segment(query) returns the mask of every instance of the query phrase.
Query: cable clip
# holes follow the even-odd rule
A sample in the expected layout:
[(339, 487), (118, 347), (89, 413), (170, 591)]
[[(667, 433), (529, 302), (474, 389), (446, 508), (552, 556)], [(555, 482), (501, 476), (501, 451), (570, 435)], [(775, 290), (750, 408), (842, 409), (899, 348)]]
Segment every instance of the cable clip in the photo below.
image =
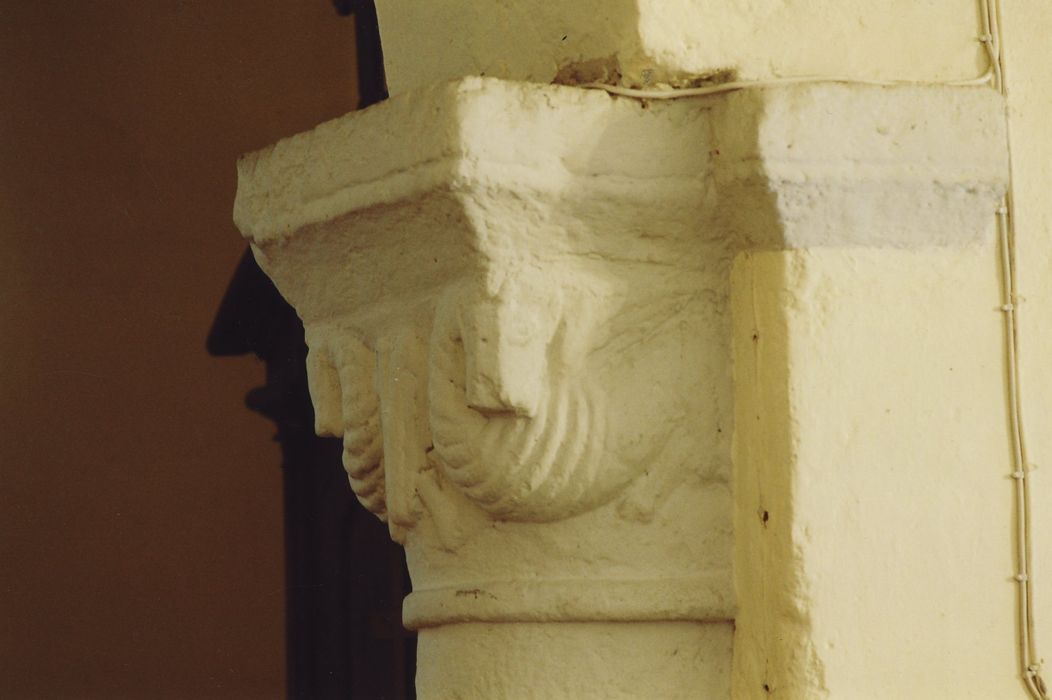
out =
[(1014, 576), (1014, 580), (1018, 582), (1027, 582), (1030, 578), (1024, 573), (1019, 573)]
[(1026, 478), (1026, 474), (1022, 471), (1016, 471), (1011, 474), (1011, 478), (1018, 480), (1022, 480)]
[(1015, 306), (1011, 303), (1006, 303), (1008, 304), (1003, 304), (1000, 308), (1001, 311), (1006, 312), (1011, 312), (1015, 310)]
[(1007, 207), (1003, 206), (1001, 206), (997, 208), (996, 213), (999, 215), (1003, 216), (1007, 215), (1008, 211)]

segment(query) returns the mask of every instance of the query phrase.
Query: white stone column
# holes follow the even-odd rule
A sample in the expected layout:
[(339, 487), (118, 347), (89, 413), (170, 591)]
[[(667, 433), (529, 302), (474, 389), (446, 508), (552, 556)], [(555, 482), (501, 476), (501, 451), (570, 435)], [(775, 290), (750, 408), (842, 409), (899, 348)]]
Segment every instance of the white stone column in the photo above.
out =
[(304, 319), (310, 351), (309, 372), (320, 432), (344, 436), (344, 461), (361, 502), (389, 523), (393, 537), (405, 544), (414, 588), (404, 605), (404, 623), (420, 632), (418, 683), (421, 698), (692, 697), (700, 687), (721, 698), (729, 694), (733, 614), (730, 474), (731, 394), (728, 289), (731, 248), (718, 230), (698, 225), (714, 203), (712, 123), (706, 111), (686, 104), (649, 111), (633, 102), (575, 89), (469, 79), (398, 98), (295, 137), (242, 161), (236, 217), (263, 266)]

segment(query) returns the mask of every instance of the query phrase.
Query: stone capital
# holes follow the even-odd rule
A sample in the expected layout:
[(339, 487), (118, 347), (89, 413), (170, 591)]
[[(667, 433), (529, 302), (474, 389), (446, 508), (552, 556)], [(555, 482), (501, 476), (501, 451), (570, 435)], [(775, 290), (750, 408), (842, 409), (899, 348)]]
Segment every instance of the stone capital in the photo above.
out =
[[(1004, 190), (1001, 102), (981, 89), (808, 86), (738, 92), (702, 99), (647, 103), (580, 89), (471, 78), (415, 91), (287, 139), (241, 160), (235, 218), (261, 265), (302, 317), (308, 334), (310, 383), (319, 433), (343, 436), (345, 465), (357, 497), (405, 544), (414, 588), (403, 609), (406, 625), (421, 630), (421, 677), (432, 677), (478, 639), (509, 649), (534, 649), (555, 678), (591, 679), (591, 690), (571, 697), (613, 697), (611, 688), (639, 687), (624, 697), (681, 697), (682, 689), (702, 682), (729, 696), (732, 623), (736, 615), (731, 467), (737, 389), (732, 377), (731, 264), (737, 254), (751, 250), (963, 247), (988, 234), (985, 217)], [(607, 623), (612, 656), (657, 653), (645, 670), (595, 668), (561, 645), (587, 625)], [(531, 672), (507, 659), (502, 677), (463, 673), (453, 697), (523, 697), (508, 689), (530, 681)], [(641, 636), (696, 647), (680, 658), (655, 640), (654, 652), (635, 650)], [(537, 625), (564, 623), (558, 643)]]

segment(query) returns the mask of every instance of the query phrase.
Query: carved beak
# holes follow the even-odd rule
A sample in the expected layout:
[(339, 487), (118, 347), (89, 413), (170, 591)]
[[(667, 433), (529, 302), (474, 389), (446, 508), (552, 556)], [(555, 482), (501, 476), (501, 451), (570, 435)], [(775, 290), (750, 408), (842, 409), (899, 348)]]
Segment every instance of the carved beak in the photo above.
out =
[(482, 414), (511, 413), (527, 417), (535, 416), (540, 405), (547, 372), (547, 352), (552, 333), (545, 331), (546, 321), (552, 317), (545, 299), (523, 298), (522, 291), (504, 288), (498, 296), (479, 299), (463, 311), (463, 336), (466, 364), (466, 398), (469, 406)]

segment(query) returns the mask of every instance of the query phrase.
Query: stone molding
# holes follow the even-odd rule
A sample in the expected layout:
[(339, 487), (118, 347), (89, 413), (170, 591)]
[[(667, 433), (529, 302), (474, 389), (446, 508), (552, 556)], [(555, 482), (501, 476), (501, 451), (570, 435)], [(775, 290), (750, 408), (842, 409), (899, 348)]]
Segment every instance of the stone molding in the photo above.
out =
[[(726, 223), (736, 224), (731, 232), (759, 238), (759, 244), (783, 248), (817, 245), (898, 245), (957, 244), (983, 235), (969, 222), (957, 240), (894, 240), (895, 212), (925, 198), (982, 202), (1003, 192), (1007, 172), (1002, 101), (995, 92), (981, 88), (934, 86), (879, 87), (826, 84), (787, 86), (661, 103), (613, 97), (600, 91), (481, 78), (466, 78), (394, 98), (284, 140), (240, 160), (235, 221), (257, 248), (309, 231), (311, 226), (435, 193), (454, 194), (483, 187), (548, 196), (608, 197), (648, 211), (642, 220), (654, 227), (692, 225), (694, 237), (727, 237)], [(817, 239), (804, 238), (807, 228), (837, 209), (869, 202), (859, 216), (887, 226), (839, 227)], [(726, 220), (713, 198), (720, 194), (740, 208), (760, 206), (774, 211), (770, 222)], [(771, 231), (755, 232), (757, 223), (766, 223)], [(813, 205), (826, 207), (807, 219)]]
[(491, 623), (563, 621), (567, 622), (630, 621), (682, 621), (725, 622), (733, 616), (733, 604), (729, 598), (725, 580), (719, 574), (682, 579), (542, 581), (538, 582), (486, 582), (479, 588), (444, 587), (414, 592), (405, 599), (403, 621), (412, 630), (470, 621)]

